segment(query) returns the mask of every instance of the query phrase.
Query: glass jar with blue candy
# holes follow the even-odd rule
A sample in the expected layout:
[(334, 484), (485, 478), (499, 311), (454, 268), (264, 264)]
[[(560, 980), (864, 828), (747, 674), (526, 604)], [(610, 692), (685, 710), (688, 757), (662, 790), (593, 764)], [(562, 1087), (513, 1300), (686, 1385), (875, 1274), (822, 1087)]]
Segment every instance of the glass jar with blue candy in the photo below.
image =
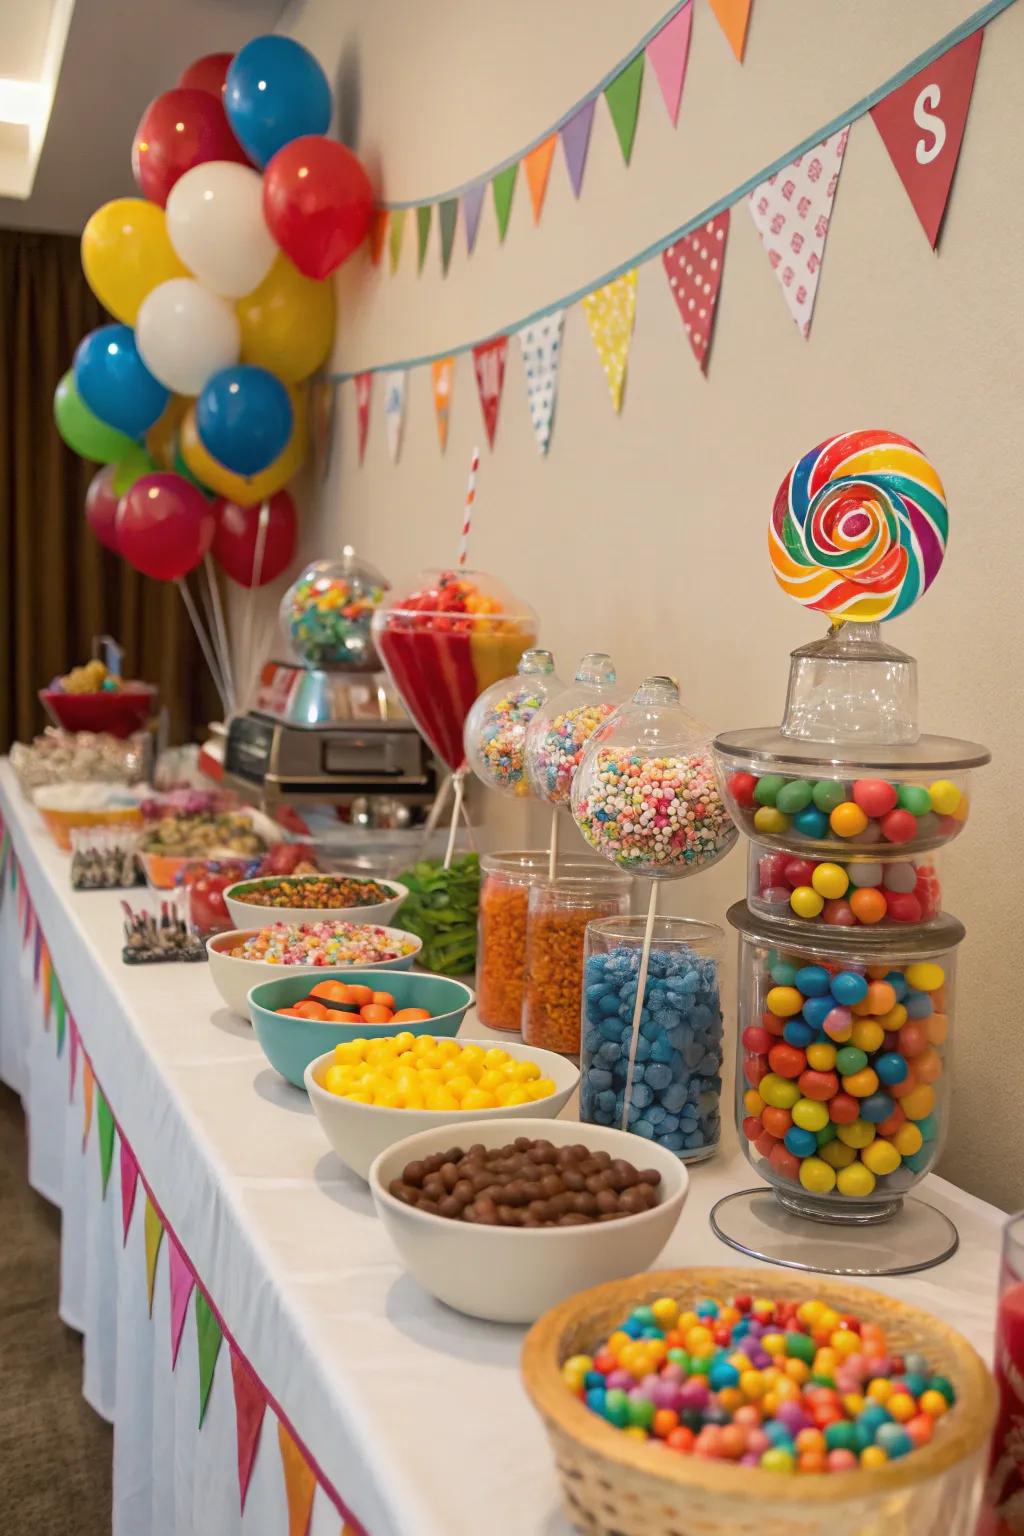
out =
[(635, 1055), (630, 1075), (630, 1050), (647, 921), (642, 917), (602, 919), (589, 924), (585, 935), (582, 1028), (580, 1115), (583, 1122), (623, 1127), (676, 1153), (685, 1162), (701, 1161), (713, 1154), (719, 1144), (723, 1025), (720, 997), (720, 974), (724, 935), (718, 926), (680, 917), (661, 917), (654, 920)]

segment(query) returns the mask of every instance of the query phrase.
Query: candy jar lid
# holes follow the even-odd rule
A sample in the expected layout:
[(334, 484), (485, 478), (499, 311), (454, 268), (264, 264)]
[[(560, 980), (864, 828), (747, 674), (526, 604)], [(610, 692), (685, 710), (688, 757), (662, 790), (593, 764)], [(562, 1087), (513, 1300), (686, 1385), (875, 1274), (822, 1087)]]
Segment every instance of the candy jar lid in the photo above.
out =
[(618, 683), (612, 658), (604, 652), (590, 652), (580, 659), (573, 683), (559, 693), (550, 692), (547, 702), (536, 713), (527, 733), (525, 748), (527, 777), (534, 794), (556, 806), (569, 804), (574, 776), (592, 734), (617, 708), (625, 696), (625, 689)]
[(514, 676), (499, 680), (479, 696), (467, 715), (464, 736), (465, 755), (470, 767), (479, 779), (490, 788), (519, 797), (529, 795), (530, 787), (525, 770), (525, 743), (529, 725), (551, 696), (565, 690), (561, 680), (556, 676), (551, 651), (530, 648), (523, 653)]
[(738, 835), (715, 780), (707, 730), (680, 704), (678, 687), (671, 678), (655, 676), (641, 684), (630, 703), (624, 704), (593, 733), (573, 783), (571, 801), (574, 820), (588, 843), (624, 870), (654, 878), (680, 878), (709, 867), (731, 849)]
[(387, 579), (372, 565), (356, 556), (353, 546), (345, 546), (339, 559), (320, 559), (309, 564), (285, 593), (279, 611), (281, 630), (292, 654), (307, 666), (347, 667), (367, 671), (378, 665), (371, 635), (371, 618), (390, 587)]
[(536, 641), (537, 616), (530, 606), (512, 594), (498, 578), (484, 572), (461, 568), (428, 570), (373, 615), (373, 634), (379, 655), (406, 710), (431, 748), (454, 773), (465, 768), (464, 726), (469, 709), (482, 691), (513, 673), (524, 651)]

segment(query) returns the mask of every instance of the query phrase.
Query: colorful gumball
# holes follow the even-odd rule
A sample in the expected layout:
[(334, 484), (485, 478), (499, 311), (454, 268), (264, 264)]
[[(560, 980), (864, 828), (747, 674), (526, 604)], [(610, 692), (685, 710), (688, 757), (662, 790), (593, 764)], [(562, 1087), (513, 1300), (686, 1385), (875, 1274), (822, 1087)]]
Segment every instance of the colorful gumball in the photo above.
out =
[(852, 799), (865, 813), (869, 818), (880, 818), (893, 809), (897, 803), (897, 790), (892, 784), (880, 779), (862, 779), (854, 782), (852, 789)]

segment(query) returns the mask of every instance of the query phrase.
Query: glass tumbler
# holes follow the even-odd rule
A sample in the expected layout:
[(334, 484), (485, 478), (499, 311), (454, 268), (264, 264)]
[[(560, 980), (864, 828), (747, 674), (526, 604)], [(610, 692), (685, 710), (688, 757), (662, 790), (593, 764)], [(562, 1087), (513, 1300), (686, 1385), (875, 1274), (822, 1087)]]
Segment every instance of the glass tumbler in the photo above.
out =
[(585, 931), (591, 921), (629, 914), (630, 877), (609, 869), (597, 869), (590, 873), (581, 872), (536, 884), (529, 890), (526, 943), (526, 981), (522, 1023), (523, 1038), (528, 1044), (575, 1057), (580, 1053)]

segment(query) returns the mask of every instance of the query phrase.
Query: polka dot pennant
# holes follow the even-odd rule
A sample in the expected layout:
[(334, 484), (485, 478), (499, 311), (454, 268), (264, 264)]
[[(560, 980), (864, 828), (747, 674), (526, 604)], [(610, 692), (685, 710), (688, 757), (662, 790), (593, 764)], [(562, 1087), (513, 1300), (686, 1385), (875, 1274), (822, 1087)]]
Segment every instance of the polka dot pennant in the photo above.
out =
[(582, 301), (592, 339), (605, 373), (614, 410), (620, 411), (628, 356), (635, 316), (637, 273), (635, 268), (584, 296)]
[(560, 310), (535, 323), (524, 327), (518, 332), (526, 377), (526, 387), (532, 425), (540, 454), (546, 453), (549, 445), (555, 404), (565, 310)]
[(405, 399), (406, 370), (401, 369), (386, 371), (382, 375), (384, 386), (384, 399), (383, 408), (385, 423), (385, 432), (388, 455), (392, 463), (397, 463), (400, 450), (404, 417)]
[(791, 315), (804, 337), (808, 336), (835, 194), (850, 129), (843, 128), (760, 184), (748, 197), (748, 206)]
[(730, 212), (725, 211), (667, 248), (662, 254), (663, 265), (692, 349), (701, 369), (706, 371), (707, 361), (729, 228)]

